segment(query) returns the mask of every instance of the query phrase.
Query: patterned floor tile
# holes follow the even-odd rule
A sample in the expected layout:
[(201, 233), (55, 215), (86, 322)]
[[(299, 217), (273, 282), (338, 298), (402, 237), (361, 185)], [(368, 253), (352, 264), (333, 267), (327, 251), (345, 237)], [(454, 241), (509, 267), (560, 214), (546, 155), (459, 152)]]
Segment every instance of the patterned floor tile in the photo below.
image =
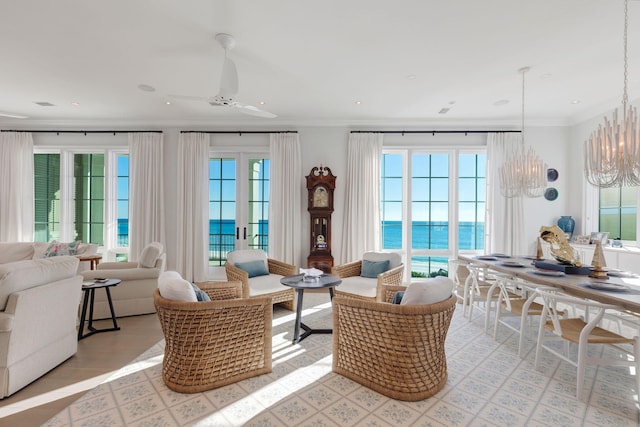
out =
[[(295, 345), (291, 344), (293, 314), (276, 307), (274, 311), (273, 372), (202, 393), (183, 394), (170, 391), (163, 382), (160, 362), (164, 347), (162, 341), (150, 348), (133, 363), (112, 376), (110, 380), (90, 391), (65, 410), (47, 422), (46, 427), (75, 425), (154, 426), (234, 426), (271, 427), (294, 426), (475, 426), (605, 426), (639, 426), (639, 416), (634, 377), (627, 368), (598, 367), (588, 369), (583, 399), (575, 399), (576, 373), (575, 367), (544, 351), (539, 370), (534, 367), (535, 350), (533, 343), (526, 343), (524, 360), (518, 356), (517, 335), (503, 328), (497, 341), (483, 331), (484, 317), (479, 315), (470, 323), (458, 309), (454, 314), (447, 339), (448, 380), (443, 389), (430, 398), (415, 402), (393, 400), (331, 371), (332, 335), (314, 335)], [(331, 324), (331, 309), (325, 308), (308, 315), (310, 320)], [(304, 303), (313, 303), (314, 297), (309, 296)], [(325, 305), (324, 294), (318, 298)]]

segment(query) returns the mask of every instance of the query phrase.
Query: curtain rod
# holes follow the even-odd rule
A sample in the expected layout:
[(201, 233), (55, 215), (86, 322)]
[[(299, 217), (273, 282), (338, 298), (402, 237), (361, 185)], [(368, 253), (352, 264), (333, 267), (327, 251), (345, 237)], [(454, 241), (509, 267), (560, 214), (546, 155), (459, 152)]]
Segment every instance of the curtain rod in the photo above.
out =
[(282, 133), (298, 133), (298, 131), (288, 131), (290, 130), (282, 131), (200, 131), (191, 130), (187, 131), (182, 131), (179, 133), (195, 133), (218, 134), (239, 134), (240, 137), (243, 134), (259, 134)]
[(430, 133), (434, 136), (436, 133), (451, 134), (465, 134), (473, 133), (471, 134), (480, 133), (521, 133), (521, 130), (433, 130), (429, 131), (425, 130), (418, 130), (386, 131), (373, 131), (355, 130), (350, 133), (372, 133), (395, 134), (423, 134)]
[(58, 134), (65, 133), (79, 133), (86, 134), (111, 133), (114, 135), (121, 133), (163, 133), (163, 131), (153, 130), (128, 130), (124, 131), (102, 130), (86, 130), (88, 131), (80, 130), (0, 130), (0, 132), (18, 132), (41, 133), (54, 133)]

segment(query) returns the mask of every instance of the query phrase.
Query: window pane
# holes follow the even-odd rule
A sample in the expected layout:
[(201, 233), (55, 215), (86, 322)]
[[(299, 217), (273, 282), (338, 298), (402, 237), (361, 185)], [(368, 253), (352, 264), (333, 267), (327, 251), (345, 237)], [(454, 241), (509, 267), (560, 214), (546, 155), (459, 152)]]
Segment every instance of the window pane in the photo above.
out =
[(424, 278), (429, 277), (444, 276), (448, 276), (448, 259), (444, 257), (415, 256), (411, 258), (411, 277), (420, 277)]
[(268, 174), (269, 164), (269, 159), (251, 159), (249, 162), (249, 220), (248, 241), (248, 247), (260, 249), (268, 251), (268, 212), (269, 178)]
[(637, 207), (637, 201), (638, 187), (617, 187), (615, 188), (600, 188), (599, 231), (605, 232), (609, 232), (610, 238), (635, 241), (636, 237)]
[(121, 154), (117, 156), (117, 169), (118, 173), (117, 180), (117, 230), (116, 243), (118, 247), (129, 247), (128, 240), (129, 232), (128, 228), (129, 212), (129, 156)]
[(96, 243), (100, 245), (104, 245), (104, 154), (74, 154), (74, 176), (73, 183), (74, 187), (75, 239), (85, 242)]
[(54, 240), (60, 240), (60, 170), (60, 154), (34, 154), (34, 241), (39, 242), (48, 242)]
[(484, 248), (484, 216), (486, 196), (486, 179), (485, 175), (486, 165), (486, 155), (482, 154), (461, 154), (459, 157), (459, 172), (458, 189), (459, 193), (458, 216), (458, 248), (462, 250), (480, 250)]
[(403, 244), (402, 221), (402, 202), (403, 158), (401, 154), (383, 154), (382, 158), (381, 183), (381, 243), (383, 249), (401, 249)]
[(226, 261), (227, 253), (235, 249), (236, 234), (235, 211), (236, 186), (235, 171), (235, 159), (209, 159), (209, 192), (210, 196), (209, 207), (209, 266), (222, 266)]

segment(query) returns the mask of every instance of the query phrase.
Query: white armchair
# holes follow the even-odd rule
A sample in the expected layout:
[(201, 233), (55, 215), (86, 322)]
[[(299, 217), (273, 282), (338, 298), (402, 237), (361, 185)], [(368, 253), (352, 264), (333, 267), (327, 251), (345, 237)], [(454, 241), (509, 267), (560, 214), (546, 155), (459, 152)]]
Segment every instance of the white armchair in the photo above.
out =
[[(363, 255), (364, 259), (333, 267), (332, 273), (342, 279), (342, 283), (334, 289), (337, 296), (374, 301), (390, 301), (398, 286), (402, 285), (404, 267), (399, 254), (388, 252), (367, 252)], [(377, 273), (377, 269), (383, 263), (387, 264), (384, 271)], [(368, 266), (372, 266), (370, 271)]]
[[(293, 311), (295, 307), (294, 302), (294, 289), (281, 284), (280, 279), (285, 276), (297, 274), (296, 266), (269, 258), (264, 251), (256, 249), (229, 251), (225, 265), (227, 280), (232, 281), (240, 281), (243, 285), (242, 298), (247, 298), (268, 296), (272, 298), (272, 304), (280, 303), (286, 308)], [(250, 275), (247, 270), (253, 270)]]
[[(138, 262), (104, 262), (99, 264), (96, 270), (82, 272), (84, 279), (89, 280), (97, 278), (120, 279), (122, 283), (110, 289), (115, 311), (117, 317), (154, 313), (156, 312), (153, 299), (153, 292), (156, 287), (159, 275), (165, 270), (166, 260), (166, 255), (163, 250), (163, 245), (157, 242), (152, 242), (143, 249)], [(95, 294), (94, 319), (110, 318), (111, 316), (107, 299), (105, 292), (97, 291)]]

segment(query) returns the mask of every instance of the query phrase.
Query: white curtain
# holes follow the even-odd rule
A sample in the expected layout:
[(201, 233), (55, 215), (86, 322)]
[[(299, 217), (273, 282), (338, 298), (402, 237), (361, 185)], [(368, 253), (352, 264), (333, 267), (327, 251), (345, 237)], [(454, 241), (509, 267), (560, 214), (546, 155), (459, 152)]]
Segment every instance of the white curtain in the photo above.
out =
[(345, 181), (345, 216), (343, 224), (342, 241), (341, 264), (361, 259), (364, 252), (380, 249), (380, 182), (383, 133), (350, 133), (347, 162), (347, 175)]
[(209, 216), (208, 201), (208, 181), (209, 135), (202, 133), (180, 133), (178, 149), (178, 164), (177, 191), (178, 195), (177, 218), (177, 228), (176, 269), (187, 281), (206, 281), (208, 277), (208, 220)]
[(300, 253), (301, 227), (300, 213), (301, 201), (301, 190), (304, 186), (302, 179), (300, 145), (298, 133), (271, 133), (270, 138), (270, 162), (271, 166), (269, 204), (269, 257), (295, 265), (299, 264), (297, 257)]
[(156, 241), (165, 244), (164, 192), (163, 181), (164, 174), (163, 155), (163, 133), (128, 133), (130, 164), (130, 176), (129, 241), (130, 253), (129, 257), (131, 261), (136, 261), (145, 246), (150, 243)]
[(489, 133), (487, 138), (487, 199), (485, 225), (485, 249), (487, 253), (504, 253), (512, 255), (527, 255), (527, 243), (525, 239), (524, 214), (522, 197), (506, 198), (500, 192), (499, 170), (509, 154), (516, 151), (521, 143), (521, 135), (512, 133)]
[(25, 241), (33, 241), (34, 211), (34, 185), (33, 176), (34, 172), (33, 143), (32, 134), (28, 132), (1, 132), (0, 137), (0, 241), (6, 242)]

